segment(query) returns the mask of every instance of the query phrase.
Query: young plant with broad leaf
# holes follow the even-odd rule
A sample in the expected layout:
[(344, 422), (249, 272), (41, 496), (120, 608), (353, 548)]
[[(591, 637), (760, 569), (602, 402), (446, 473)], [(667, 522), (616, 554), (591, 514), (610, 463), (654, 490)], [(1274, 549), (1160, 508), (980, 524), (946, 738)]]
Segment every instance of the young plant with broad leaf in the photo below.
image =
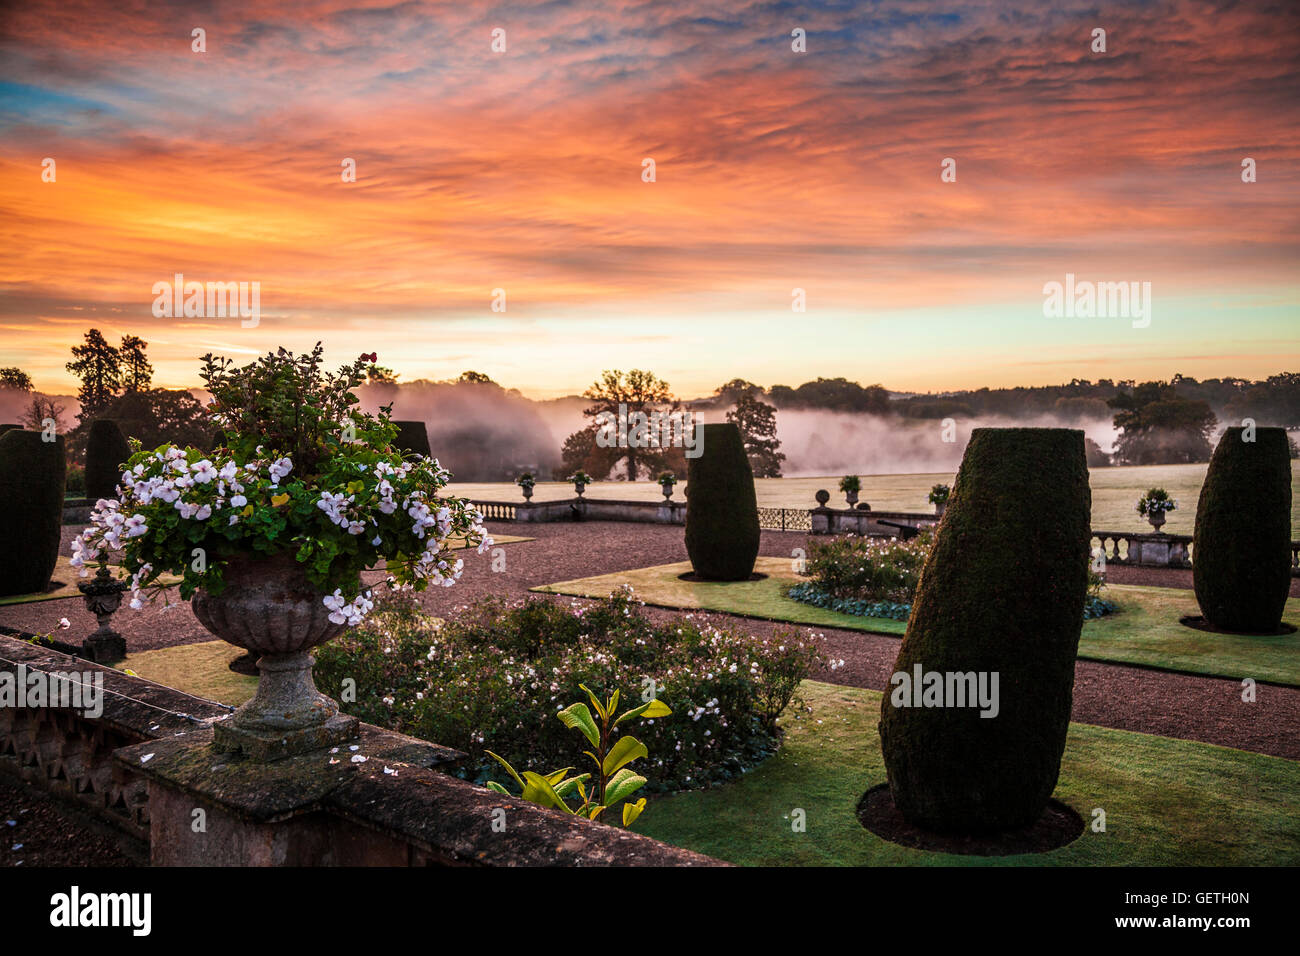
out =
[[(579, 684), (590, 699), (595, 716), (585, 703), (578, 702), (559, 712), (558, 717), (567, 728), (580, 730), (593, 749), (583, 752), (594, 763), (595, 771), (570, 777), (571, 766), (545, 775), (529, 771), (517, 772), (505, 759), (490, 751), (486, 752), (502, 765), (520, 787), (522, 799), (594, 821), (610, 808), (622, 802), (622, 824), (628, 828), (644, 810), (647, 798), (643, 797), (633, 802), (629, 799), (648, 782), (628, 765), (649, 754), (646, 746), (631, 735), (621, 735), (614, 741), (618, 726), (639, 718), (650, 719), (669, 716), (673, 711), (656, 698), (616, 715), (620, 694), (617, 689), (604, 703), (584, 684)], [(490, 780), (486, 785), (495, 792), (510, 795), (505, 786)], [(576, 797), (578, 803), (572, 807), (568, 801)]]

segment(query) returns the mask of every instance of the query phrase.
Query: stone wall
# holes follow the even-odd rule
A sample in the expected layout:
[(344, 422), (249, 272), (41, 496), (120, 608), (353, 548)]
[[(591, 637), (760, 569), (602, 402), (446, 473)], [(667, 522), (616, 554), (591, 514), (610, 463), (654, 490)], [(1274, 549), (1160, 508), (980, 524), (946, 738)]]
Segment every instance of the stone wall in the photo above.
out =
[(478, 787), (445, 772), (465, 756), (457, 751), (365, 724), (354, 743), (263, 765), (212, 751), (212, 722), (230, 714), (231, 708), (8, 636), (0, 636), (0, 674), (29, 676), (35, 671), (102, 674), (104, 692), (102, 712), (94, 716), (66, 708), (0, 706), (0, 772), (26, 781), (112, 825), (124, 840), (147, 846), (153, 865), (441, 865), (496, 866), (538, 865), (720, 865), (718, 861), (619, 828), (583, 821)]

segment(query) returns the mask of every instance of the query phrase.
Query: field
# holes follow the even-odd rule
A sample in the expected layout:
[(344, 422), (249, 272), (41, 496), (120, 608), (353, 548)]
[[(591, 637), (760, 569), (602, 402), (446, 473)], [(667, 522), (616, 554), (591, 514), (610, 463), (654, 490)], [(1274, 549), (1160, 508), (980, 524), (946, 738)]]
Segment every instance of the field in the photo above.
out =
[[(1092, 528), (1110, 531), (1151, 531), (1150, 526), (1133, 510), (1136, 501), (1149, 486), (1164, 487), (1179, 504), (1179, 509), (1171, 513), (1163, 530), (1172, 534), (1192, 534), (1196, 505), (1206, 468), (1204, 464), (1189, 465), (1143, 466), (1094, 469), (1089, 472), (1093, 498)], [(953, 474), (919, 474), (863, 476), (860, 498), (878, 510), (911, 511), (933, 511), (925, 496), (936, 483), (952, 484)], [(823, 488), (832, 493), (831, 506), (844, 506), (843, 496), (836, 490), (839, 476), (755, 480), (759, 507), (814, 508), (816, 490)], [(587, 487), (586, 498), (654, 501), (663, 498), (659, 486), (652, 482), (597, 482)], [(519, 488), (507, 483), (452, 483), (451, 492), (479, 501), (523, 501)], [(545, 482), (536, 485), (533, 500), (545, 501), (573, 497), (573, 485), (563, 482)], [(1300, 539), (1300, 481), (1296, 481), (1300, 462), (1293, 462), (1292, 499), (1292, 539)], [(674, 489), (674, 498), (682, 500), (685, 486), (684, 480)]]

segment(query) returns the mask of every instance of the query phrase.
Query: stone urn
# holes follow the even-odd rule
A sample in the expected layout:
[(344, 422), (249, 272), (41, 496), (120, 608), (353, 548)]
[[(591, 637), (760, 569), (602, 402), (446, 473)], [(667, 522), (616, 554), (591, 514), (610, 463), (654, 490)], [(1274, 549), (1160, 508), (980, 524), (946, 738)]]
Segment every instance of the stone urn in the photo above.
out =
[(850, 508), (854, 507), (858, 503), (859, 493), (856, 491), (847, 491), (845, 494), (846, 500)]
[(1162, 509), (1153, 509), (1148, 512), (1147, 519), (1153, 528), (1155, 533), (1162, 533), (1161, 530), (1166, 521), (1166, 512)]
[(288, 553), (269, 556), (241, 556), (230, 560), (224, 570), (225, 588), (218, 596), (199, 589), (190, 602), (197, 620), (218, 638), (258, 656), (259, 681), (255, 696), (229, 717), (214, 723), (214, 749), (220, 752), (241, 751), (248, 759), (269, 761), (338, 744), (359, 736), (359, 720), (341, 713), (336, 702), (316, 689), (312, 674), (313, 661), (310, 650), (340, 635), (346, 626), (332, 622), (321, 592), (308, 582), (303, 567)]
[(934, 505), (936, 518), (941, 518), (945, 513), (947, 506), (947, 501), (933, 503)]
[(671, 482), (664, 482), (660, 485), (665, 499), (671, 499), (675, 483)]
[(128, 583), (115, 577), (106, 565), (101, 565), (95, 577), (78, 583), (78, 589), (82, 593), (87, 610), (96, 616), (98, 628), (83, 641), (82, 654), (87, 660), (103, 664), (116, 662), (126, 658), (126, 645), (124, 637), (110, 626), (111, 617), (120, 607), (123, 592), (128, 589)]
[(534, 489), (533, 485), (529, 484), (520, 485), (524, 499), (529, 501), (533, 495)]
[(580, 481), (575, 481), (574, 484), (576, 495), (581, 498), (585, 490), (586, 482)]

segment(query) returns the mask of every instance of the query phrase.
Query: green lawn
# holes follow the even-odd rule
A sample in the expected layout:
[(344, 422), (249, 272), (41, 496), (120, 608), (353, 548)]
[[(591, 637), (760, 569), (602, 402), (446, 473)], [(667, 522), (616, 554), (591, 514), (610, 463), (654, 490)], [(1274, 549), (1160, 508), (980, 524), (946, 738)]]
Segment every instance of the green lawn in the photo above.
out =
[[(1300, 865), (1300, 763), (1211, 745), (1072, 723), (1055, 798), (1074, 808), (1089, 823), (1096, 807), (1106, 811), (1106, 833), (1086, 830), (1073, 844), (1047, 853), (984, 858), (910, 849), (887, 842), (864, 829), (856, 819), (855, 804), (868, 788), (886, 781), (877, 729), (881, 693), (806, 681), (800, 689), (813, 712), (783, 722), (788, 735), (780, 752), (747, 775), (723, 787), (654, 798), (635, 828), (658, 839), (743, 865), (811, 865)], [(791, 814), (797, 807), (805, 812), (807, 832), (792, 832)]]
[[(1143, 665), (1192, 673), (1300, 686), (1300, 634), (1266, 637), (1222, 635), (1193, 630), (1178, 623), (1179, 616), (1200, 614), (1192, 591), (1185, 589), (1110, 585), (1104, 595), (1120, 605), (1119, 613), (1084, 623), (1078, 656), (1085, 659)], [(907, 622), (842, 614), (798, 602), (786, 596), (789, 585), (801, 581), (789, 559), (759, 556), (755, 569), (770, 576), (766, 580), (726, 583), (680, 581), (677, 576), (692, 569), (688, 561), (558, 583), (533, 589), (537, 591), (600, 598), (623, 583), (631, 584), (639, 598), (652, 605), (732, 613), (816, 627), (831, 627), (902, 636)], [(1300, 627), (1300, 600), (1288, 599), (1284, 620)]]
[[(1092, 504), (1091, 526), (1101, 531), (1152, 531), (1148, 523), (1133, 510), (1137, 500), (1150, 486), (1164, 487), (1180, 506), (1170, 514), (1163, 531), (1173, 534), (1192, 534), (1200, 489), (1207, 466), (1203, 464), (1168, 465), (1089, 469)], [(933, 484), (953, 484), (954, 473), (862, 475), (861, 499), (877, 510), (933, 512), (926, 498)], [(759, 506), (804, 509), (815, 507), (815, 493), (819, 488), (831, 492), (831, 507), (845, 507), (843, 495), (836, 489), (840, 475), (815, 477), (756, 479), (754, 483)], [(598, 481), (588, 486), (584, 494), (586, 498), (655, 501), (663, 500), (657, 482)], [(519, 488), (511, 483), (451, 483), (449, 492), (481, 501), (523, 502)], [(540, 482), (535, 486), (534, 501), (562, 500), (574, 496), (571, 482)], [(1293, 462), (1292, 503), (1293, 539), (1300, 540), (1300, 460)], [(684, 501), (685, 480), (675, 485), (674, 500)]]
[(229, 662), (245, 653), (243, 649), (219, 640), (208, 642), (130, 653), (124, 661), (115, 666), (121, 670), (129, 670), (141, 677), (194, 695), (234, 706), (240, 705), (252, 697), (259, 678), (235, 673), (229, 669)]

